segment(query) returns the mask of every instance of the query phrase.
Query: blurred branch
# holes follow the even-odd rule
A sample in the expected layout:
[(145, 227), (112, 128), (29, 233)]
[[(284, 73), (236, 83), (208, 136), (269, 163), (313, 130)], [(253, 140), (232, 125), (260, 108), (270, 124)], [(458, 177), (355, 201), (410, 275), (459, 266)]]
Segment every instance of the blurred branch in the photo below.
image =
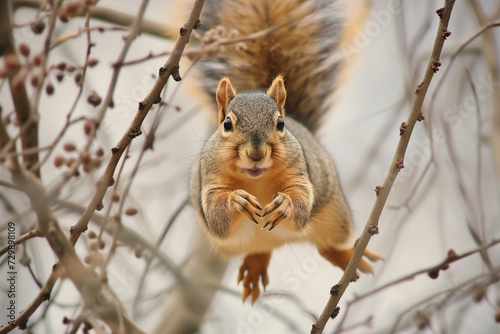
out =
[(336, 315), (337, 306), (340, 299), (350, 283), (357, 279), (356, 271), (360, 261), (372, 236), (378, 232), (378, 221), (382, 212), (390, 191), (400, 169), (404, 167), (404, 158), (413, 129), (417, 121), (421, 120), (422, 106), (431, 81), (436, 71), (439, 61), (444, 42), (450, 33), (447, 29), (455, 0), (445, 0), (445, 5), (443, 9), (439, 9), (438, 13), (440, 20), (432, 51), (428, 61), (426, 70), (421, 83), (417, 86), (415, 99), (409, 117), (401, 134), (399, 142), (387, 176), (378, 194), (371, 212), (365, 227), (360, 237), (357, 241), (354, 253), (340, 281), (331, 289), (329, 299), (319, 319), (312, 327), (311, 334), (315, 334), (322, 333), (325, 326), (328, 320)]
[[(49, 244), (54, 253), (59, 258), (59, 264), (54, 266), (53, 271), (58, 277), (64, 269), (65, 275), (71, 280), (83, 298), (86, 307), (107, 324), (113, 332), (128, 333), (143, 333), (125, 314), (120, 303), (105, 284), (99, 280), (98, 276), (92, 271), (85, 267), (77, 255), (73, 246), (65, 236), (54, 214), (50, 208), (50, 200), (44, 186), (34, 175), (17, 165), (12, 170), (13, 178), (29, 198), (38, 219), (38, 228)], [(7, 333), (16, 327), (25, 330), (28, 319), (43, 301), (49, 298), (45, 293), (40, 300), (40, 295), (19, 315), (15, 321), (1, 328), (0, 333)]]
[[(23, 151), (38, 147), (38, 118), (35, 100), (31, 106), (24, 81), (25, 74), (22, 69), (21, 63), (16, 52), (15, 42), (13, 34), (12, 18), (11, 17), (12, 13), (9, 5), (10, 1), (0, 1), (0, 57), (4, 55), (4, 59), (9, 58), (11, 63), (19, 65), (15, 72), (10, 74), (8, 78), (10, 92), (14, 106), (17, 119), (20, 129), (19, 128)], [(27, 167), (29, 168), (38, 162), (38, 154), (32, 154), (23, 157)], [(11, 140), (7, 145), (16, 145)], [(50, 29), (47, 40), (52, 32)], [(40, 177), (39, 172), (36, 172), (37, 177)]]
[[(492, 98), (492, 107), (491, 111), (492, 117), (492, 127), (490, 131), (490, 142), (495, 170), (497, 185), (497, 191), (500, 191), (500, 73), (499, 54), (496, 45), (496, 38), (491, 29), (484, 30), (481, 48), (481, 53), (484, 59), (489, 72), (491, 76), (492, 86), (492, 90), (491, 94)], [(483, 25), (488, 21), (488, 19), (482, 9), (480, 4), (475, 0), (468, 0), (471, 6), (478, 22)]]
[[(52, 142), (49, 146), (48, 151), (43, 158), (39, 164), (35, 165), (35, 170), (43, 166), (49, 158), (53, 152), (58, 143), (62, 140), (64, 135), (69, 129), (71, 125), (86, 119), (82, 116), (72, 120), (71, 118), (75, 110), (83, 92), (84, 83), (87, 75), (88, 65), (90, 55), (93, 44), (91, 40), (90, 27), (89, 28), (90, 20), (88, 13), (86, 16), (84, 25), (86, 33), (87, 48), (86, 51), (84, 65), (80, 73), (81, 77), (79, 84), (78, 92), (75, 98), (72, 106), (67, 114), (66, 119), (66, 124), (62, 128), (60, 132), (57, 136)], [(78, 161), (81, 162), (81, 155)], [(50, 48), (52, 48), (54, 43), (52, 43)]]
[[(42, 237), (42, 235), (40, 231), (36, 229), (34, 229), (26, 233), (15, 240), (15, 245), (19, 245), (23, 243), (25, 241), (34, 238), (38, 237)], [(4, 255), (8, 250), (9, 249), (9, 245), (7, 245), (1, 249), (0, 250), (0, 256)]]
[[(90, 9), (90, 16), (95, 19), (125, 27), (129, 27), (137, 16), (130, 14), (103, 7), (97, 6)], [(176, 38), (178, 31), (161, 23), (150, 21), (152, 20), (143, 20), (139, 28), (141, 32), (162, 38), (173, 40)], [(39, 9), (46, 2), (42, 0), (15, 0), (12, 1), (14, 9), (24, 8), (22, 7)], [(79, 15), (84, 16), (85, 13)]]
[[(479, 226), (479, 232), (474, 231), (469, 221), (468, 226), (476, 243), (479, 245), (483, 243), (487, 237), (486, 234), (485, 220), (484, 203), (482, 187), (482, 146), (483, 141), (482, 136), (481, 107), (477, 88), (474, 82), (470, 71), (466, 69), (467, 74), (476, 105), (477, 112), (476, 113), (477, 128), (476, 149), (476, 186), (478, 206), (477, 211), (479, 212), (476, 216), (477, 222), (477, 226)], [(493, 267), (490, 257), (486, 251), (482, 251), (480, 254), (484, 263), (491, 272)]]
[(88, 34), (89, 32), (96, 31), (102, 33), (106, 31), (119, 31), (123, 32), (128, 30), (126, 28), (118, 27), (111, 27), (99, 26), (89, 27), (88, 23), (88, 19), (91, 16), (87, 16), (89, 17), (86, 17), (86, 21), (85, 28), (73, 33), (59, 37), (51, 43), (51, 48), (55, 48), (60, 45), (64, 43), (73, 39), (77, 38), (83, 34)]
[[(161, 265), (163, 265), (167, 270), (171, 271), (173, 275), (178, 281), (182, 281), (183, 279), (174, 262), (168, 257), (163, 254), (153, 245), (147, 240), (132, 230), (122, 225), (119, 229), (117, 236), (117, 240), (126, 245), (132, 249), (137, 248), (150, 252), (153, 259), (157, 258)], [(110, 235), (117, 233), (117, 226), (113, 224), (107, 224), (104, 216), (94, 213), (91, 218), (93, 222), (102, 227)], [(74, 203), (62, 200), (55, 200), (55, 203), (65, 209), (71, 212), (82, 215), (85, 210), (85, 208)]]
[(500, 240), (494, 240), (489, 243), (481, 246), (475, 249), (461, 254), (457, 254), (452, 250), (449, 251), (446, 258), (439, 263), (426, 268), (421, 269), (392, 281), (370, 291), (360, 295), (356, 296), (352, 301), (348, 302), (347, 306), (348, 308), (352, 305), (361, 301), (388, 288), (399, 284), (403, 282), (411, 280), (420, 275), (424, 274), (428, 274), (431, 278), (435, 279), (439, 275), (439, 271), (443, 270), (447, 270), (450, 264), (468, 257), (475, 254), (480, 253), (500, 243)]
[[(482, 286), (486, 286), (498, 283), (499, 279), (499, 275), (492, 276), (488, 273), (482, 273), (471, 278), (463, 282), (431, 295), (415, 303), (409, 307), (401, 311), (396, 318), (390, 330), (384, 330), (383, 333), (398, 333), (399, 326), (404, 316), (413, 310), (422, 305), (428, 304), (434, 300), (438, 299), (436, 304), (416, 311), (413, 321), (417, 326), (419, 330), (424, 330), (431, 327), (431, 318), (435, 312), (440, 311), (444, 306), (448, 304), (453, 297), (456, 297), (459, 292), (465, 288), (468, 290), (462, 292), (462, 296), (469, 298), (471, 294), (477, 287), (478, 281), (484, 280), (481, 284)], [(493, 269), (496, 274), (500, 271), (500, 266)], [(411, 322), (407, 322), (406, 326), (411, 325)]]
[(153, 333), (160, 334), (168, 333), (187, 334), (198, 333), (200, 330), (200, 325), (206, 317), (206, 313), (218, 289), (219, 284), (222, 280), (227, 266), (227, 261), (215, 255), (210, 256), (211, 247), (204, 235), (202, 235), (200, 229), (195, 229), (193, 239), (190, 244), (195, 245), (188, 262), (184, 268), (183, 273), (187, 281), (185, 284), (177, 283), (171, 297), (165, 310), (162, 311), (162, 317)]
[[(156, 242), (154, 246), (153, 246), (156, 252), (160, 252), (159, 251), (160, 246), (173, 224), (180, 214), (189, 203), (189, 199), (190, 198), (186, 197), (179, 206), (174, 212), (165, 225), (164, 223), (164, 228), (162, 232)], [(137, 290), (135, 294), (134, 307), (134, 313), (135, 313), (144, 285), (145, 281), (153, 260), (154, 260), (154, 257), (149, 257), (146, 261), (146, 265), (140, 278)], [(181, 274), (178, 275), (181, 277)]]

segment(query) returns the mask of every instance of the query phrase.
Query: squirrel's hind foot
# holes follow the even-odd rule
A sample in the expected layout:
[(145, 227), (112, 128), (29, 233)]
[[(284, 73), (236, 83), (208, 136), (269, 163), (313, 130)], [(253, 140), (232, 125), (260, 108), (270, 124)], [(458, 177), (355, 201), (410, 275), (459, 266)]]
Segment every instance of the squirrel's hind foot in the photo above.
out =
[[(333, 247), (329, 247), (327, 248), (319, 249), (319, 253), (326, 259), (335, 266), (337, 266), (344, 270), (346, 269), (349, 262), (354, 252), (354, 248), (344, 249), (340, 249)], [(375, 252), (366, 249), (364, 253), (364, 257), (373, 262), (384, 259), (381, 255)], [(366, 261), (362, 258), (359, 264), (358, 268), (361, 272), (366, 273), (373, 273), (373, 269), (371, 265)]]
[(238, 283), (243, 281), (243, 288), (242, 295), (243, 303), (250, 295), (251, 297), (252, 305), (257, 300), (260, 294), (259, 281), (260, 280), (264, 289), (264, 291), (269, 282), (267, 271), (271, 256), (271, 252), (267, 252), (265, 253), (255, 253), (247, 255), (244, 259), (242, 264), (239, 269), (238, 279)]

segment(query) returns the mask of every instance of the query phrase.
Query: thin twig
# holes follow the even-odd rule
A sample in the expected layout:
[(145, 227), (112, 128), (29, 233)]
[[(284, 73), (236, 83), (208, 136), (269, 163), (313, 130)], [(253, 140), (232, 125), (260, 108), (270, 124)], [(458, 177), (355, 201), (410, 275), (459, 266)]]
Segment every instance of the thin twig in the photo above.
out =
[[(21, 236), (14, 241), (15, 245), (19, 245), (23, 243), (25, 241), (34, 238), (38, 237), (42, 237), (42, 235), (40, 231), (36, 229), (34, 229), (30, 231)], [(7, 245), (1, 249), (0, 250), (0, 256), (4, 255), (9, 249), (9, 247), (11, 246)]]
[[(83, 29), (81, 29), (76, 32), (66, 35), (60, 37), (55, 40), (51, 43), (51, 47), (52, 49), (70, 40), (77, 38), (83, 34), (88, 33), (92, 31), (97, 31), (101, 33), (102, 33), (106, 31), (127, 31), (127, 29), (122, 27), (112, 27), (98, 26), (90, 27), (86, 24), (86, 27)], [(87, 13), (85, 20), (87, 22), (90, 17), (91, 16)]]
[(450, 257), (450, 252), (447, 257), (439, 263), (416, 271), (392, 281), (385, 284), (368, 292), (358, 296), (352, 301), (348, 302), (348, 306), (357, 303), (366, 298), (376, 294), (388, 288), (399, 284), (403, 282), (411, 280), (420, 275), (425, 274), (433, 275), (438, 273), (441, 270), (446, 270), (448, 265), (452, 263), (463, 259), (475, 254), (480, 253), (500, 243), (500, 240), (494, 240), (489, 243), (467, 252), (460, 254), (453, 254)]
[[(112, 9), (99, 6), (95, 6), (90, 9), (90, 16), (94, 19), (101, 20), (105, 22), (127, 27), (132, 25), (136, 16)], [(167, 26), (163, 23), (160, 23), (148, 20), (143, 20), (140, 27), (140, 32), (171, 40), (175, 39), (177, 35), (177, 31), (171, 27)], [(14, 9), (25, 7), (34, 8), (38, 9), (42, 5), (44, 1), (36, 0), (16, 0), (12, 1)]]
[[(302, 19), (306, 16), (311, 14), (312, 10), (292, 20), (275, 25), (248, 35), (234, 38), (221, 38), (211, 43), (200, 48), (184, 52), (184, 55), (195, 61), (196, 61), (208, 54), (211, 54), (220, 49), (221, 46), (225, 46), (240, 43), (240, 42), (253, 41), (257, 39), (268, 35), (275, 31), (290, 25)], [(156, 54), (150, 53), (146, 56), (125, 62), (118, 63), (114, 63), (112, 67), (120, 67), (134, 65), (154, 58), (166, 56), (171, 54), (170, 50)]]
[[(468, 286), (472, 285), (478, 281), (483, 279), (487, 279), (484, 285), (489, 285), (493, 284), (498, 283), (499, 279), (498, 275), (493, 277), (488, 273), (482, 273), (450, 288), (443, 291), (439, 291), (415, 303), (409, 307), (400, 312), (395, 321), (391, 329), (383, 331), (385, 333), (396, 333), (398, 329), (400, 323), (404, 316), (421, 305), (423, 305), (432, 301), (439, 297), (439, 303), (434, 309), (439, 311), (442, 306), (447, 304), (450, 299), (457, 295), (458, 292)], [(430, 326), (430, 316), (433, 314), (421, 314), (427, 317)], [(470, 297), (470, 290), (462, 294)], [(500, 268), (498, 267), (494, 268), (494, 270), (497, 274), (499, 272)], [(446, 297), (440, 297), (444, 295)], [(408, 322), (407, 326), (410, 324)]]

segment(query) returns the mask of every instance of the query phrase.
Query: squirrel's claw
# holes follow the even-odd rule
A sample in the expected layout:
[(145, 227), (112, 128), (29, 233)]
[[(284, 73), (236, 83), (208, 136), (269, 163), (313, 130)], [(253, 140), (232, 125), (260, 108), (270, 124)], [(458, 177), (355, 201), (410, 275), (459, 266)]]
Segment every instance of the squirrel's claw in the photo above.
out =
[(244, 209), (242, 212), (251, 220), (256, 224), (258, 225), (259, 224), (255, 217), (254, 217), (252, 213), (249, 209), (245, 208)]
[(250, 295), (251, 297), (252, 304), (260, 297), (259, 279), (264, 289), (268, 285), (269, 281), (267, 270), (270, 261), (271, 253), (267, 253), (256, 253), (247, 255), (244, 259), (242, 264), (239, 269), (238, 278), (238, 283), (243, 281), (243, 286), (242, 295), (243, 303)]
[(253, 212), (247, 207), (246, 206), (242, 206), (242, 208), (241, 212), (248, 218), (256, 224), (258, 225), (259, 224), (255, 217), (254, 216), (255, 211)]
[(248, 218), (256, 224), (259, 224), (255, 216), (261, 217), (256, 210), (262, 210), (260, 205), (256, 197), (241, 189), (238, 189), (233, 192), (229, 198), (229, 205), (234, 209), (244, 214)]
[(286, 194), (278, 192), (273, 197), (273, 201), (266, 206), (263, 211), (262, 218), (269, 215), (269, 219), (263, 227), (263, 229), (270, 225), (269, 231), (273, 230), (282, 220), (289, 217), (292, 209), (292, 202), (290, 198)]
[(264, 229), (269, 225), (271, 225), (271, 226), (268, 231), (272, 231), (277, 225), (278, 220), (280, 220), (283, 216), (283, 214), (279, 216), (273, 221), (269, 221), (261, 228)]

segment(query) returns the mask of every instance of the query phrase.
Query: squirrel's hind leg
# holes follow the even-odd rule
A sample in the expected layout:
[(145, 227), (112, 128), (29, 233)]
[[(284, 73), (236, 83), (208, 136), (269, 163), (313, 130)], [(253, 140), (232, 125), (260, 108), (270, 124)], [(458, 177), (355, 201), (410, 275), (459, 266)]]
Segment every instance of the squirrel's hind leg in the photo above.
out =
[(242, 301), (244, 301), (251, 295), (252, 305), (257, 300), (260, 294), (259, 283), (260, 280), (265, 291), (265, 289), (269, 282), (267, 271), (272, 252), (265, 252), (263, 253), (256, 253), (248, 254), (244, 259), (242, 264), (239, 269), (238, 279), (238, 283), (243, 281)]
[[(344, 270), (345, 270), (354, 252), (354, 248), (342, 249), (337, 248), (333, 247), (329, 247), (325, 248), (318, 248), (319, 253), (332, 264), (339, 267)], [(362, 258), (359, 264), (358, 268), (361, 272), (366, 273), (373, 273), (372, 266), (366, 261)], [(366, 249), (364, 253), (364, 257), (371, 261), (375, 261), (383, 259), (381, 255), (375, 252)]]

